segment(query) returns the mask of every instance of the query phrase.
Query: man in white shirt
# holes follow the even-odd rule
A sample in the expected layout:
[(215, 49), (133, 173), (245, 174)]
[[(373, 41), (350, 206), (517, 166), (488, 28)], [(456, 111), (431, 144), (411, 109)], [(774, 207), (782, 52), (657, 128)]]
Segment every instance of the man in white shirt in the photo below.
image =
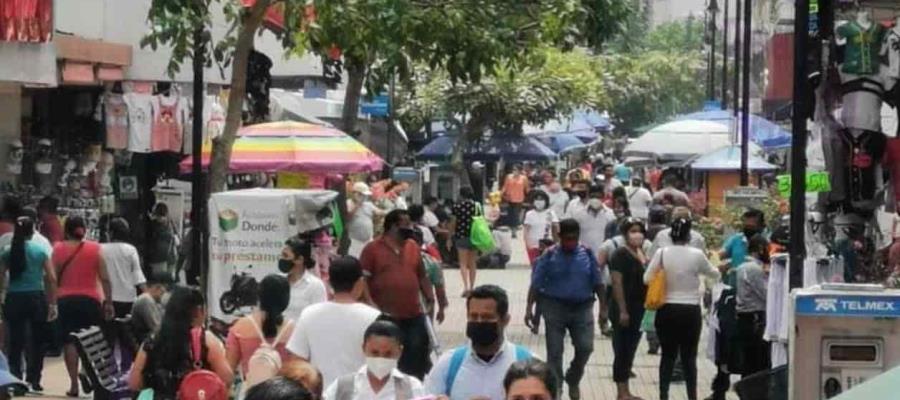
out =
[(126, 241), (130, 235), (130, 226), (124, 218), (112, 218), (109, 225), (111, 243), (101, 244), (101, 255), (105, 263), (110, 280), (112, 292), (112, 300), (117, 318), (123, 318), (130, 314), (136, 297), (136, 287), (143, 293), (146, 289), (146, 279), (141, 267), (139, 255), (137, 249)]
[(605, 194), (608, 196), (611, 196), (613, 191), (617, 188), (623, 186), (623, 182), (616, 178), (614, 174), (614, 166), (610, 164), (604, 164), (602, 168), (603, 182), (605, 190)]
[(626, 193), (631, 216), (646, 221), (649, 216), (649, 210), (654, 198), (648, 189), (644, 188), (640, 178), (633, 178), (630, 186), (626, 188)]
[(284, 312), (284, 317), (296, 320), (302, 313), (304, 309), (314, 304), (325, 302), (327, 298), (327, 290), (322, 280), (314, 274), (311, 270), (315, 263), (312, 254), (312, 246), (309, 241), (298, 238), (292, 238), (286, 241), (278, 267), (280, 272), (285, 273), (291, 285), (290, 300), (288, 307)]
[(443, 354), (426, 378), (425, 385), (427, 393), (439, 396), (445, 396), (452, 400), (491, 399), (506, 399), (503, 381), (510, 366), (515, 362), (529, 359), (533, 357), (527, 349), (507, 341), (505, 337), (505, 330), (510, 321), (508, 296), (504, 290), (494, 285), (485, 285), (474, 288), (467, 301), (467, 317), (468, 321), (466, 333), (471, 343)]
[(422, 397), (425, 393), (423, 385), (417, 378), (404, 374), (397, 369), (398, 361), (402, 352), (401, 342), (403, 333), (397, 325), (388, 321), (378, 320), (368, 327), (364, 335), (364, 349), (366, 357), (365, 365), (355, 372), (341, 377), (331, 384), (325, 391), (323, 396), (324, 400), (409, 400)]
[(358, 301), (364, 293), (365, 284), (363, 280), (362, 269), (358, 261), (351, 257), (342, 257), (333, 261), (330, 267), (329, 281), (335, 293), (332, 301), (312, 305), (305, 310), (295, 324), (295, 328), (286, 347), (293, 355), (314, 365), (323, 374), (323, 386), (327, 387), (340, 377), (357, 371), (366, 361), (363, 349), (364, 332), (380, 315), (379, 311)]
[(602, 200), (604, 196), (604, 186), (596, 185), (591, 187), (588, 205), (585, 209), (577, 210), (572, 214), (571, 218), (577, 221), (580, 227), (581, 235), (580, 233), (581, 244), (590, 249), (596, 257), (601, 246), (606, 239), (605, 234), (605, 229), (608, 223), (616, 219), (614, 212), (605, 205)]
[(440, 205), (439, 200), (435, 197), (430, 197), (425, 200), (424, 205), (424, 214), (422, 219), (422, 223), (429, 228), (434, 229), (438, 227), (440, 223), (440, 221), (435, 212)]
[(347, 254), (358, 258), (366, 244), (370, 242), (374, 235), (374, 217), (386, 214), (386, 212), (373, 204), (370, 199), (372, 193), (368, 185), (362, 182), (358, 182), (353, 185), (353, 189), (347, 202), (347, 206), (348, 218), (346, 227), (351, 243)]
[(565, 212), (565, 218), (560, 219), (574, 218), (574, 214), (587, 208), (589, 189), (589, 184), (585, 181), (574, 182), (572, 188), (575, 197), (567, 204)]

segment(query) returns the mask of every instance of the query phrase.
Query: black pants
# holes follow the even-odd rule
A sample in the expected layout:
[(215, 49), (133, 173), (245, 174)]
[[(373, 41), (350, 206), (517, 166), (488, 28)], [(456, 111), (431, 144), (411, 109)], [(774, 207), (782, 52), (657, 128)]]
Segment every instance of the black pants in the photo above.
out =
[(625, 383), (629, 380), (629, 376), (635, 356), (642, 334), (638, 327), (639, 321), (632, 320), (628, 328), (623, 328), (617, 324), (614, 324), (612, 339), (612, 343), (614, 352), (613, 373), (614, 382), (619, 383)]
[(667, 304), (657, 311), (655, 325), (661, 346), (662, 352), (659, 374), (660, 386), (660, 400), (667, 400), (676, 357), (680, 355), (686, 386), (688, 400), (697, 400), (697, 371), (696, 360), (702, 323), (701, 318), (701, 311), (699, 305)]
[(410, 319), (393, 320), (403, 332), (403, 352), (398, 363), (398, 369), (402, 372), (409, 375), (414, 376), (421, 380), (428, 372), (431, 368), (430, 351), (430, 341), (427, 328), (426, 316), (423, 315)]
[(737, 333), (740, 346), (740, 372), (743, 378), (757, 372), (770, 369), (770, 362), (771, 352), (769, 344), (763, 338), (766, 322), (766, 317), (765, 312), (761, 312), (737, 313)]
[(9, 350), (8, 354), (10, 371), (15, 377), (22, 378), (22, 364), (23, 352), (26, 363), (26, 375), (24, 380), (32, 384), (41, 382), (45, 351), (49, 338), (47, 325), (48, 307), (45, 292), (36, 292), (8, 293), (4, 308), (5, 320), (9, 335)]

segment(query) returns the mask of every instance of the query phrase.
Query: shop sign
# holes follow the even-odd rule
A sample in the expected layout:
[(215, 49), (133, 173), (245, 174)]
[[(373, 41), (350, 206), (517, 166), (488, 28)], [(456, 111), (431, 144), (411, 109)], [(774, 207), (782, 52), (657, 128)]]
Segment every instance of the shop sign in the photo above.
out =
[(290, 219), (293, 212), (293, 198), (289, 196), (272, 196), (236, 195), (232, 191), (213, 195), (209, 202), (209, 281), (208, 293), (210, 316), (228, 323), (250, 311), (257, 304), (259, 282), (269, 274), (278, 273), (277, 266), (285, 239), (296, 233), (296, 226), (292, 226)]
[(378, 95), (373, 98), (372, 102), (363, 102), (360, 106), (360, 110), (363, 114), (367, 114), (374, 117), (387, 117), (389, 113), (389, 99), (387, 95)]
[[(830, 179), (827, 172), (806, 172), (806, 193), (831, 192)], [(784, 197), (790, 196), (791, 190), (791, 176), (786, 174), (787, 175), (779, 175), (777, 178), (778, 192)]]
[(136, 176), (130, 175), (124, 175), (119, 177), (119, 192), (121, 200), (137, 200), (139, 197), (138, 181)]
[(310, 188), (310, 177), (308, 174), (300, 172), (278, 172), (276, 176), (278, 188), (289, 189), (305, 189)]
[(876, 296), (855, 296), (822, 295), (818, 296), (797, 296), (795, 308), (797, 315), (818, 316), (874, 317), (887, 318), (895, 318), (900, 317), (900, 297)]

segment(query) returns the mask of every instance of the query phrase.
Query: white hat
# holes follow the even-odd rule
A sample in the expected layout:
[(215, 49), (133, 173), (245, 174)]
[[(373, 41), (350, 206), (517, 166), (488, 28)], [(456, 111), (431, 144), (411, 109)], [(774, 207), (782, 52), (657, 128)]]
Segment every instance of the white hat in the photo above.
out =
[(367, 196), (371, 196), (373, 194), (372, 193), (369, 187), (366, 183), (362, 182), (356, 182), (353, 186), (353, 192), (361, 193), (362, 194)]

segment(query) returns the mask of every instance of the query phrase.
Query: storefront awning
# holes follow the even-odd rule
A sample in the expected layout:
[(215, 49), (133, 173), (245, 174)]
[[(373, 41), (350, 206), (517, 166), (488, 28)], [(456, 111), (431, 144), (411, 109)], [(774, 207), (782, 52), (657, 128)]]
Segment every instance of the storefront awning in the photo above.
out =
[(55, 46), (51, 43), (40, 43), (6, 42), (0, 41), (0, 81), (15, 82), (28, 85), (57, 86), (58, 83)]

